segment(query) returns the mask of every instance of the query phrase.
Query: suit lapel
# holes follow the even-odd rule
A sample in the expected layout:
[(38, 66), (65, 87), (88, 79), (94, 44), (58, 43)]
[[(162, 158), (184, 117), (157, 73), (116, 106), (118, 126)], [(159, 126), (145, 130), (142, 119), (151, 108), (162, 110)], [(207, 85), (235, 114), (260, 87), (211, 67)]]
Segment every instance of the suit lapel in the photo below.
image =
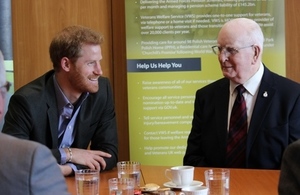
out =
[(50, 129), (51, 134), (52, 142), (53, 147), (56, 148), (58, 147), (58, 113), (57, 106), (56, 97), (54, 89), (54, 85), (52, 77), (51, 77), (46, 84), (45, 88), (46, 92), (45, 91), (46, 96), (46, 100), (48, 107), (47, 116), (48, 114), (48, 121)]
[(257, 97), (253, 111), (248, 132), (247, 145), (247, 157), (248, 155), (250, 150), (260, 130), (261, 130), (262, 124), (265, 118), (266, 114), (267, 114), (273, 98), (276, 92), (276, 90), (273, 86), (273, 79), (272, 74), (265, 66), (264, 68), (264, 72), (257, 96)]

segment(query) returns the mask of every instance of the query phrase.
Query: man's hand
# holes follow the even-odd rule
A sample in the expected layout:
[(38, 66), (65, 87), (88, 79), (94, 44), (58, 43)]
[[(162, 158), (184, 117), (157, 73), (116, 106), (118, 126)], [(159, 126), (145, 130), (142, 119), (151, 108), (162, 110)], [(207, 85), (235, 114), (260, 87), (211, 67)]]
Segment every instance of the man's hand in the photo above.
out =
[(64, 176), (68, 176), (72, 174), (73, 170), (72, 169), (69, 165), (59, 165), (59, 167), (61, 171)]
[[(110, 158), (111, 156), (110, 154), (102, 151), (96, 150), (88, 150), (75, 148), (71, 148), (72, 154), (72, 158), (71, 163), (73, 163), (87, 166), (88, 167), (91, 169), (95, 169), (100, 171), (101, 169), (104, 170), (106, 166), (106, 163), (104, 159), (102, 158), (105, 157)], [(69, 156), (71, 154), (66, 151)]]

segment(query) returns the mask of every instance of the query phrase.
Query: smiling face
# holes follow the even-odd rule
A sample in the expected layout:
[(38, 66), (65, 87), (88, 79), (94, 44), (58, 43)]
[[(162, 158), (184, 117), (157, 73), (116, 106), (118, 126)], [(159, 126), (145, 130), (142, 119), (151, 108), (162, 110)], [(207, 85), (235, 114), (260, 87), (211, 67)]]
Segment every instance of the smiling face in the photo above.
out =
[(245, 49), (238, 50), (238, 48), (250, 45), (249, 43), (244, 43), (244, 41), (241, 42), (237, 42), (235, 38), (231, 34), (230, 32), (224, 32), (223, 30), (222, 35), (219, 36), (218, 40), (218, 44), (222, 47), (228, 47), (237, 48), (237, 52), (232, 54), (230, 53), (225, 52), (224, 50), (218, 55), (218, 59), (220, 63), (222, 72), (225, 77), (238, 83), (242, 82), (243, 80), (247, 80), (252, 74), (252, 65), (253, 65), (252, 61), (252, 57), (254, 53), (253, 47), (243, 48)]
[(260, 30), (259, 26), (257, 29), (256, 23), (248, 20), (236, 19), (225, 24), (220, 31), (218, 37), (217, 41), (220, 48), (235, 48), (237, 52), (232, 53), (226, 52), (226, 49), (222, 49), (222, 50), (218, 55), (218, 59), (220, 63), (221, 69), (224, 76), (225, 77), (233, 81), (233, 82), (242, 84), (254, 75), (258, 69), (260, 64), (261, 54), (261, 48), (259, 43), (256, 38), (257, 34), (256, 31)]
[(100, 62), (102, 58), (101, 49), (100, 45), (84, 44), (81, 49), (80, 56), (73, 65), (70, 60), (66, 59), (63, 68), (67, 72), (69, 72), (65, 75), (67, 78), (68, 88), (64, 92), (69, 98), (74, 97), (78, 98), (83, 92), (95, 93), (99, 90), (98, 82), (98, 78), (103, 74), (101, 67)]

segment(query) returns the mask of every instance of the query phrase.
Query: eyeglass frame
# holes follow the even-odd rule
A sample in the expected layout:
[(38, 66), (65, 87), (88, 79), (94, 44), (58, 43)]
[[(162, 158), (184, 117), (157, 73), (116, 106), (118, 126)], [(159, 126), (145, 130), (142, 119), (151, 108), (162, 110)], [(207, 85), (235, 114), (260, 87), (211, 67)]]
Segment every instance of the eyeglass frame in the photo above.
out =
[[(219, 55), (223, 52), (221, 51), (225, 51), (227, 53), (225, 54), (234, 55), (239, 52), (239, 50), (252, 47), (256, 45), (254, 44), (251, 45), (238, 48), (234, 47), (221, 47), (217, 45), (211, 47), (214, 54)], [(215, 49), (216, 48), (219, 50), (215, 51)]]
[(9, 90), (12, 84), (10, 83), (12, 82), (6, 81), (6, 83), (4, 85), (0, 86), (0, 90), (2, 97), (5, 97), (6, 94)]

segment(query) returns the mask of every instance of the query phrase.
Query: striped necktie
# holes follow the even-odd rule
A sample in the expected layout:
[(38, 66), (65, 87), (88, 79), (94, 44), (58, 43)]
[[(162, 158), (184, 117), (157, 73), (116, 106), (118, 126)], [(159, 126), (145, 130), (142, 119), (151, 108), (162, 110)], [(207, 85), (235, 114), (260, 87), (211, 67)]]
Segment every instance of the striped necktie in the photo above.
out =
[(237, 96), (233, 106), (231, 114), (228, 134), (227, 143), (227, 150), (226, 161), (227, 167), (237, 168), (241, 168), (245, 167), (246, 157), (246, 149), (247, 127), (247, 116), (246, 103), (243, 94), (246, 90), (243, 85), (236, 86)]

